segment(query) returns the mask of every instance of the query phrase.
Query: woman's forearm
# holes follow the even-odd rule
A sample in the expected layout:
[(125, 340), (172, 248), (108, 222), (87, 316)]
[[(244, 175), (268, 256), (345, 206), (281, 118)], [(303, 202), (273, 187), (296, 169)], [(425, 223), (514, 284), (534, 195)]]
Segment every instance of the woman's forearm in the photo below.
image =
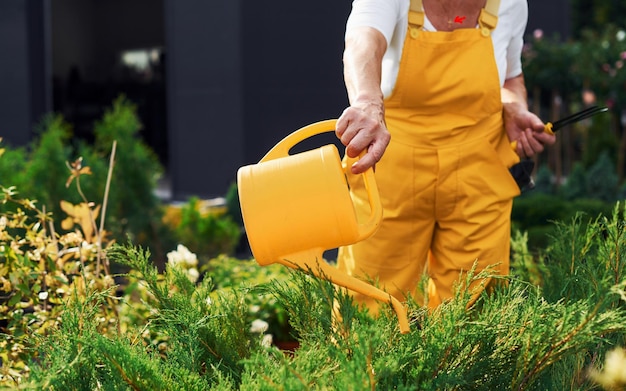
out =
[(383, 95), (380, 86), (381, 78), (382, 60), (387, 45), (384, 36), (378, 31), (369, 27), (355, 28), (346, 35), (346, 43), (343, 60), (344, 64), (344, 77), (349, 100), (351, 105), (368, 104), (382, 105), (383, 99)]
[(525, 86), (525, 82), (523, 74), (520, 74), (519, 76), (512, 78), (506, 80), (501, 90), (501, 100), (504, 105), (514, 105), (519, 106), (520, 104), (522, 108), (527, 109), (528, 108), (527, 97), (527, 91)]
[(343, 112), (337, 122), (336, 129), (337, 136), (346, 147), (346, 154), (351, 157), (355, 157), (365, 150), (367, 152), (350, 168), (354, 174), (359, 174), (372, 167), (380, 160), (390, 140), (390, 135), (385, 125), (383, 95), (380, 85), (382, 68), (382, 59), (385, 52), (387, 43), (383, 35), (377, 30), (367, 27), (353, 29), (346, 35), (346, 46), (344, 52), (344, 77), (350, 104)]

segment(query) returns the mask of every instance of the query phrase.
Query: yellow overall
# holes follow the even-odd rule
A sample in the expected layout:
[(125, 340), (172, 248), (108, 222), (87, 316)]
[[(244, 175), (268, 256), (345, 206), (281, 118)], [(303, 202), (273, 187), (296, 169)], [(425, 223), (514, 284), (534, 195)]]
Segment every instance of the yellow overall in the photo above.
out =
[[(520, 160), (512, 150), (503, 127), (499, 76), (495, 60), (491, 34), (497, 23), (498, 1), (488, 0), (479, 19), (479, 29), (460, 29), (450, 32), (431, 32), (423, 30), (424, 13), (421, 0), (412, 1), (408, 28), (395, 89), (385, 101), (386, 122), (391, 135), (391, 141), (375, 172), (383, 207), (383, 220), (379, 229), (370, 239), (339, 249), (338, 267), (350, 275), (376, 283), (379, 287), (402, 301), (409, 295), (432, 309), (454, 295), (454, 290), (462, 275), (477, 265), (476, 273), (491, 265), (498, 274), (509, 274), (510, 216), (513, 199), (520, 191), (507, 169)], [(359, 182), (352, 183), (358, 208), (368, 209), (367, 198), (359, 196)], [(364, 296), (355, 295), (355, 299), (376, 312), (378, 305)], [(427, 298), (423, 296), (420, 284), (427, 275), (428, 281)], [(478, 294), (488, 281), (470, 287), (474, 295)]]

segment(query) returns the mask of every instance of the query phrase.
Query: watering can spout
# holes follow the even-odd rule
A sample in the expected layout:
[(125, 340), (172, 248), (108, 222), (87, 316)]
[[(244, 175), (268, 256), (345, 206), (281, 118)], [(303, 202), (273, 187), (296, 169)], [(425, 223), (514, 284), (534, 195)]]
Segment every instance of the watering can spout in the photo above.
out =
[(408, 333), (408, 323), (405, 308), (397, 299), (367, 283), (345, 273), (322, 260), (323, 251), (355, 243), (373, 235), (377, 229), (382, 218), (382, 206), (376, 185), (373, 168), (366, 170), (362, 175), (370, 205), (370, 213), (366, 221), (359, 221), (346, 178), (352, 173), (342, 163), (336, 145), (329, 144), (317, 149), (290, 155), (290, 151), (297, 143), (318, 134), (335, 130), (336, 120), (328, 120), (306, 126), (288, 135), (267, 153), (259, 163), (239, 168), (237, 175), (238, 190), (242, 215), (251, 250), (256, 261), (262, 266), (277, 262), (289, 267), (308, 270), (319, 277), (327, 279), (338, 285), (384, 302), (390, 302), (398, 316), (401, 332)]
[(294, 268), (298, 268), (311, 273), (320, 278), (326, 279), (336, 285), (340, 286), (382, 302), (390, 303), (398, 319), (400, 332), (403, 334), (409, 333), (410, 331), (406, 308), (398, 299), (387, 293), (362, 280), (356, 278), (328, 264), (322, 259), (323, 253), (323, 248), (317, 248), (304, 251), (286, 256), (277, 262), (289, 267)]

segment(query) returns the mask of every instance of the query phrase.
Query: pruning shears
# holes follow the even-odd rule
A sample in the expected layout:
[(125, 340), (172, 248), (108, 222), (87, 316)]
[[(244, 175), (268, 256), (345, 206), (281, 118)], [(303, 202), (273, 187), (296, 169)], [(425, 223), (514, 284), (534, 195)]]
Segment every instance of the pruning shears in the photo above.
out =
[[(607, 107), (592, 106), (586, 109), (563, 118), (553, 123), (547, 122), (544, 128), (544, 132), (553, 135), (560, 129), (568, 125), (590, 117), (597, 114), (608, 111)], [(531, 159), (524, 159), (519, 163), (513, 166), (510, 169), (511, 174), (522, 191), (529, 190), (535, 187), (531, 175), (534, 168), (534, 161)], [(513, 141), (510, 146), (515, 150), (517, 146), (517, 141)]]

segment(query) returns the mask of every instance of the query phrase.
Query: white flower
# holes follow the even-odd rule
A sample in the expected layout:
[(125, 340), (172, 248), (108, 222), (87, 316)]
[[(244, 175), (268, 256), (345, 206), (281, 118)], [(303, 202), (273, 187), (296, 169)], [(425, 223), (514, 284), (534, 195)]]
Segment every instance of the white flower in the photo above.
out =
[(102, 280), (103, 284), (107, 287), (111, 287), (116, 283), (111, 275), (105, 275)]
[(626, 32), (623, 30), (619, 30), (616, 34), (616, 36), (617, 40), (621, 42), (622, 41), (626, 38)]
[(600, 373), (596, 371), (592, 371), (592, 377), (599, 383), (606, 388), (611, 389), (626, 385), (626, 350), (619, 348), (607, 353), (603, 372)]
[(272, 344), (273, 342), (273, 338), (272, 334), (267, 334), (265, 335), (264, 335), (261, 342), (261, 346), (269, 348)]
[(97, 252), (97, 246), (94, 244), (89, 243), (85, 241), (84, 240), (81, 244), (80, 253), (85, 259), (91, 259)]
[(623, 349), (616, 349), (606, 354), (606, 358), (604, 371), (607, 377), (612, 379), (619, 384), (626, 385), (626, 351)]
[(4, 230), (6, 228), (7, 222), (7, 218), (4, 216), (0, 216), (0, 231)]
[(81, 233), (76, 231), (75, 232), (71, 232), (64, 235), (59, 238), (59, 242), (64, 245), (70, 246), (71, 245), (78, 245), (82, 242), (83, 238)]
[(168, 264), (173, 267), (178, 265), (182, 263), (183, 259), (177, 251), (174, 251), (167, 253)]
[(197, 282), (197, 281), (199, 277), (199, 273), (197, 269), (195, 268), (191, 268), (187, 270), (187, 274), (190, 281), (194, 283)]
[(38, 296), (39, 300), (43, 301), (47, 299), (49, 295), (47, 291), (41, 291), (43, 292), (39, 292)]
[(198, 260), (196, 254), (190, 252), (188, 248), (181, 244), (179, 244), (176, 250), (172, 251), (167, 254), (168, 263), (172, 266), (180, 265), (186, 268), (195, 267), (198, 265)]
[(251, 333), (264, 333), (269, 328), (269, 324), (265, 321), (260, 319), (255, 319), (252, 323), (250, 330)]

